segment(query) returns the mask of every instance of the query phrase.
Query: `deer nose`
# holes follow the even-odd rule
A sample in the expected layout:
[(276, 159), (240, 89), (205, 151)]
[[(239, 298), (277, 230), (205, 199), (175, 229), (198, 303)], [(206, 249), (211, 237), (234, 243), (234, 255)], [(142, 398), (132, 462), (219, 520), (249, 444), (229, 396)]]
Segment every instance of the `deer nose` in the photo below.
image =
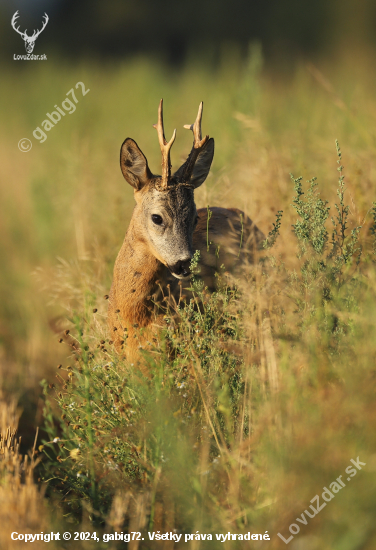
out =
[(170, 266), (170, 270), (174, 275), (182, 277), (186, 277), (191, 274), (190, 270), (190, 266), (191, 258), (190, 258), (183, 260), (179, 260), (177, 263), (172, 266)]

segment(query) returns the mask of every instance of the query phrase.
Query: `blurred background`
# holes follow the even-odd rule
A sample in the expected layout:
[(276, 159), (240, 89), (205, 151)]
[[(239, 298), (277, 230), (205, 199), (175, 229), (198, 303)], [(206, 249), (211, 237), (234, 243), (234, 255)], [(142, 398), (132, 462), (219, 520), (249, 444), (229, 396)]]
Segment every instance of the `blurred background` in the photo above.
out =
[[(76, 295), (82, 266), (95, 274), (106, 292), (110, 288), (113, 263), (120, 246), (133, 208), (132, 192), (121, 177), (118, 162), (119, 146), (128, 135), (136, 139), (156, 174), (160, 163), (157, 139), (153, 129), (159, 98), (164, 97), (166, 136), (176, 127), (179, 135), (173, 150), (174, 168), (188, 155), (192, 138), (181, 127), (194, 120), (200, 100), (205, 104), (203, 130), (216, 138), (216, 152), (211, 175), (196, 195), (198, 206), (218, 205), (243, 207), (265, 233), (269, 231), (277, 209), (285, 209), (288, 221), (291, 192), (289, 174), (319, 177), (329, 198), (335, 195), (336, 181), (335, 138), (339, 139), (343, 150), (354, 204), (354, 220), (366, 215), (373, 194), (375, 170), (375, 93), (376, 3), (371, 0), (334, 0), (328, 1), (270, 0), (211, 0), (184, 2), (152, 0), (63, 0), (2, 0), (0, 11), (1, 122), (0, 205), (0, 356), (2, 387), (6, 396), (15, 395), (23, 411), (21, 426), (26, 448), (34, 436), (30, 428), (40, 421), (39, 379), (53, 376), (53, 370), (66, 356), (58, 343), (59, 333), (64, 327), (64, 297)], [(46, 11), (50, 21), (36, 41), (33, 54), (46, 54), (47, 61), (15, 61), (12, 56), (25, 54), (23, 39), (11, 28), (11, 18), (17, 9), (20, 31), (41, 28), (43, 15)], [(43, 144), (32, 135), (51, 112), (62, 105), (72, 87), (77, 96), (76, 109), (52, 126)], [(24, 137), (33, 142), (30, 152), (21, 152), (16, 144)], [(106, 302), (97, 303), (102, 316), (106, 316)], [(83, 82), (87, 92), (85, 97), (75, 83)], [(68, 271), (73, 279), (63, 278)]]
[(312, 2), (295, 0), (266, 0), (234, 1), (216, 0), (177, 2), (170, 0), (112, 0), (105, 2), (98, 0), (76, 2), (72, 0), (55, 0), (51, 2), (43, 0), (3, 0), (1, 10), (1, 54), (4, 60), (9, 60), (18, 42), (17, 36), (9, 30), (9, 21), (15, 10), (19, 10), (21, 27), (30, 29), (37, 28), (44, 12), (48, 12), (51, 21), (48, 29), (40, 39), (51, 54), (59, 54), (71, 62), (89, 58), (105, 62), (129, 59), (136, 55), (142, 54), (163, 60), (174, 66), (181, 65), (191, 57), (198, 56), (210, 66), (217, 65), (224, 50), (236, 49), (245, 56), (250, 41), (260, 41), (267, 63), (273, 63), (283, 69), (302, 57), (309, 56), (331, 55), (344, 47), (356, 48), (360, 46), (375, 47), (376, 4), (371, 0), (337, 0)]

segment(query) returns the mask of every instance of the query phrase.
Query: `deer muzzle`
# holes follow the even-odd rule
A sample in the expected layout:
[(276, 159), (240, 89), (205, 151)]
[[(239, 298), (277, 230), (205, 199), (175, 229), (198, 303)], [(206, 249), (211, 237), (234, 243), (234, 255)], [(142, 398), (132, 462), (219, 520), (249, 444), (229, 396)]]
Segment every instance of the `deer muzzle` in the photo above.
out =
[(175, 264), (172, 266), (168, 266), (170, 271), (171, 271), (172, 275), (179, 279), (184, 279), (190, 276), (191, 272), (190, 270), (190, 266), (191, 258), (187, 258), (189, 259), (180, 260)]

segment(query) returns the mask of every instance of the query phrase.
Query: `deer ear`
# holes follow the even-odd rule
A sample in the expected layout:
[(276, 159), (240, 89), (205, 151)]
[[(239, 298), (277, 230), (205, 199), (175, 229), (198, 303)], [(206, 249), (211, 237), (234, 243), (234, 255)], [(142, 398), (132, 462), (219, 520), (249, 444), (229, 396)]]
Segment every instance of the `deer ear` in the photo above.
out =
[(214, 154), (214, 139), (210, 138), (207, 143), (203, 149), (199, 154), (195, 163), (189, 183), (193, 185), (195, 189), (202, 185), (207, 177), (211, 166)]
[(122, 144), (120, 154), (120, 165), (123, 176), (128, 183), (138, 191), (148, 183), (153, 176), (148, 166), (147, 159), (139, 148), (135, 141), (128, 137)]

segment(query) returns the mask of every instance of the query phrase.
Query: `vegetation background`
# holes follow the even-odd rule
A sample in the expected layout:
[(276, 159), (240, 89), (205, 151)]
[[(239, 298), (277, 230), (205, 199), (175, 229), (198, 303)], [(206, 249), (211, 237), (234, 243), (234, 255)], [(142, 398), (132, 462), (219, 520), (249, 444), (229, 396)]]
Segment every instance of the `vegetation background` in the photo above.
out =
[[(35, 532), (66, 528), (82, 530), (128, 528), (140, 508), (149, 528), (174, 528), (184, 532), (270, 532), (272, 549), (285, 546), (275, 533), (280, 532), (287, 538), (288, 529), (322, 487), (334, 480), (357, 455), (367, 465), (351, 484), (293, 539), (290, 548), (375, 549), (375, 533), (372, 518), (376, 503), (375, 480), (376, 465), (374, 396), (375, 340), (374, 266), (372, 262), (372, 203), (375, 199), (375, 159), (376, 83), (374, 74), (376, 9), (373, 1), (294, 2), (223, 2), (186, 3), (146, 1), (14, 2), (9, 0), (0, 6), (1, 99), (0, 228), (0, 350), (2, 457), (0, 495), (0, 517), (10, 530), (1, 534), (1, 548), (16, 548), (9, 532)], [(205, 102), (203, 129), (217, 140), (215, 158), (209, 179), (196, 194), (197, 206), (237, 206), (245, 211), (267, 235), (280, 209), (285, 213), (274, 253), (275, 270), (267, 281), (243, 291), (243, 309), (253, 312), (239, 331), (249, 339), (241, 340), (241, 370), (251, 386), (238, 389), (245, 405), (235, 410), (232, 394), (227, 428), (222, 391), (227, 381), (219, 375), (223, 359), (219, 359), (217, 375), (205, 369), (191, 396), (201, 386), (201, 427), (213, 422), (202, 403), (208, 403), (221, 422), (212, 430), (221, 441), (199, 437), (194, 429), (181, 432), (181, 456), (169, 473), (186, 469), (188, 482), (172, 495), (163, 493), (163, 473), (152, 442), (145, 453), (150, 468), (141, 488), (127, 470), (122, 477), (123, 497), (110, 488), (99, 488), (104, 462), (90, 447), (86, 458), (96, 471), (88, 476), (97, 489), (74, 485), (69, 472), (75, 477), (82, 472), (70, 456), (71, 446), (51, 454), (37, 448), (52, 435), (72, 437), (57, 420), (69, 399), (43, 395), (40, 380), (55, 384), (56, 366), (71, 366), (71, 349), (58, 343), (67, 329), (74, 330), (73, 311), (91, 327), (96, 339), (105, 338), (106, 302), (102, 296), (109, 291), (113, 264), (132, 214), (133, 195), (121, 176), (117, 160), (120, 145), (127, 136), (134, 138), (147, 156), (152, 170), (159, 171), (159, 150), (153, 125), (159, 99), (164, 97), (166, 134), (179, 129), (172, 160), (175, 167), (186, 156), (192, 139), (181, 127), (193, 121), (200, 100)], [(343, 154), (349, 232), (362, 225), (363, 268), (351, 259), (340, 273), (349, 291), (344, 299), (333, 280), (332, 314), (343, 322), (343, 334), (332, 342), (333, 324), (324, 328), (310, 308), (323, 288), (315, 275), (312, 289), (302, 282), (301, 249), (291, 230), (298, 216), (292, 205), (295, 190), (288, 173), (318, 178), (319, 190), (333, 208), (323, 225), (329, 229), (339, 199), (335, 139), (339, 140)], [(42, 144), (33, 137), (33, 131), (80, 81), (91, 91), (83, 98), (79, 93), (75, 112), (59, 121)], [(10, 18), (19, 8), (21, 28), (37, 28), (45, 11), (51, 19), (36, 43), (34, 54), (47, 53), (47, 61), (13, 61), (13, 54), (25, 54), (23, 42), (10, 26)], [(166, 408), (160, 419), (161, 426), (171, 417), (176, 386), (182, 383), (180, 365), (174, 364), (176, 375), (168, 392)], [(253, 311), (265, 306), (265, 294), (269, 300), (272, 340), (264, 344), (261, 319)], [(278, 374), (278, 392), (264, 370), (272, 354)], [(22, 137), (32, 140), (32, 151), (22, 153), (16, 145)], [(251, 409), (255, 417), (251, 428), (239, 430), (239, 418), (249, 419)], [(18, 456), (30, 454), (41, 463), (21, 466)], [(210, 483), (203, 474), (208, 462), (216, 472)], [(52, 470), (62, 485), (44, 483)], [(147, 389), (152, 399), (160, 399), (158, 386)], [(117, 365), (118, 372), (131, 376), (128, 365)], [(124, 493), (134, 500), (134, 507), (123, 504)], [(143, 381), (131, 388), (142, 396)], [(180, 509), (180, 519), (173, 520), (170, 511)], [(170, 368), (162, 352), (163, 373)], [(198, 441), (197, 462), (190, 457)], [(208, 397), (217, 376), (222, 381)], [(50, 432), (44, 431), (46, 413), (50, 423)], [(94, 438), (110, 436), (99, 429)], [(75, 513), (66, 512), (74, 499)], [(194, 363), (187, 350), (181, 356)], [(17, 449), (16, 426), (22, 445)], [(33, 448), (37, 427), (40, 437)], [(46, 412), (46, 399), (53, 409)], [(98, 309), (95, 323), (91, 312)]]

